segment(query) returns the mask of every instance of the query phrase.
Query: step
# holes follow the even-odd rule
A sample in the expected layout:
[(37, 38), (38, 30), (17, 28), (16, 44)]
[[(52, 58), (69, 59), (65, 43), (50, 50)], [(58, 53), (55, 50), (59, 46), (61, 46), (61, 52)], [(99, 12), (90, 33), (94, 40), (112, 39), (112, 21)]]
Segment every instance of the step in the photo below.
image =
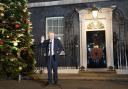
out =
[[(118, 75), (115, 73), (109, 73), (111, 74), (107, 73), (99, 73), (93, 72), (95, 73), (91, 72), (92, 73), (87, 72), (87, 73), (72, 74), (59, 74), (59, 79), (77, 79), (92, 80), (128, 80), (128, 75)], [(31, 75), (32, 79), (47, 79), (47, 74), (43, 74), (45, 73), (41, 74), (35, 74)]]

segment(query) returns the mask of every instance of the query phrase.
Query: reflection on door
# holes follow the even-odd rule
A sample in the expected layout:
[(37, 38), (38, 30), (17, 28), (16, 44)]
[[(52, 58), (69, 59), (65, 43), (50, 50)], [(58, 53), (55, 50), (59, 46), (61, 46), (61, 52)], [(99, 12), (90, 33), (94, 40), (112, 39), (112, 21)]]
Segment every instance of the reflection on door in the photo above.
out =
[(90, 68), (105, 68), (106, 66), (106, 50), (105, 43), (106, 45), (105, 40), (105, 31), (87, 31), (87, 67)]

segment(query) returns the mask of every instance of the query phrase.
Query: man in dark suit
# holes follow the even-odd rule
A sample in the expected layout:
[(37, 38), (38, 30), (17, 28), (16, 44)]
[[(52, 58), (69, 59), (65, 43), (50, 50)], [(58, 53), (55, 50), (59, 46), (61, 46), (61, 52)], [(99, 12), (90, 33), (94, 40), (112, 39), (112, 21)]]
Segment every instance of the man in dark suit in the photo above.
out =
[[(49, 32), (49, 39), (44, 41), (43, 39), (41, 43), (41, 47), (42, 47), (46, 49), (46, 57), (47, 63), (48, 77), (48, 84), (52, 84), (54, 81), (54, 84), (57, 84), (58, 82), (58, 70), (57, 72), (58, 68), (58, 57), (61, 52), (63, 49), (62, 45), (60, 41), (60, 40), (55, 38), (55, 34), (53, 32)], [(52, 73), (52, 69), (53, 71), (53, 76)]]

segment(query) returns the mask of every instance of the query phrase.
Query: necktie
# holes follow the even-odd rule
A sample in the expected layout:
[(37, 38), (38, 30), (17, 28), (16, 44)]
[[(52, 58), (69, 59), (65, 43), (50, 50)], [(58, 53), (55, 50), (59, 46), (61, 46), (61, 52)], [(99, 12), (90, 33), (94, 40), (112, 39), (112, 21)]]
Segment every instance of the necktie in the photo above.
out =
[(52, 55), (52, 42), (50, 40), (49, 44), (49, 48), (50, 56)]

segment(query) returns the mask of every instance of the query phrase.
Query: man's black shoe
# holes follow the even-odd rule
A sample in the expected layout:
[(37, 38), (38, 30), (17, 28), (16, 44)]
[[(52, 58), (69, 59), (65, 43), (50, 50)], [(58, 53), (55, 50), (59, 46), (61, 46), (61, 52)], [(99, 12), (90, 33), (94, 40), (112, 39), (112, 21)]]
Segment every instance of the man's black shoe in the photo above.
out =
[(53, 82), (55, 83), (53, 84), (58, 86), (59, 85), (58, 82)]
[(52, 84), (48, 82), (44, 85), (47, 86)]

